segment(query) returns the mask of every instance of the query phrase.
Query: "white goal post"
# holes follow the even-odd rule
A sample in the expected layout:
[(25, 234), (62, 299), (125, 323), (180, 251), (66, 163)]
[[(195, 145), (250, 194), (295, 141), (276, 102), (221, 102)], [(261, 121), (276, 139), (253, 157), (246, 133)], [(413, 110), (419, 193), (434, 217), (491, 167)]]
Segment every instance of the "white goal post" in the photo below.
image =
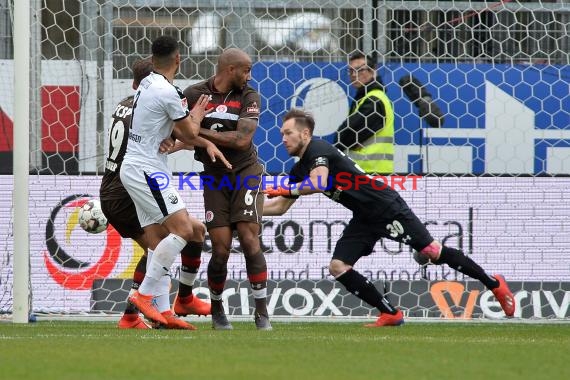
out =
[[(7, 85), (0, 93), (0, 189), (13, 197), (0, 197), (0, 317), (24, 324), (32, 313), (47, 318), (66, 316), (117, 316), (124, 307), (132, 271), (143, 250), (111, 231), (90, 236), (77, 226), (77, 206), (84, 198), (97, 198), (104, 162), (109, 118), (116, 104), (131, 92), (131, 63), (150, 54), (150, 41), (162, 34), (174, 35), (180, 42), (182, 62), (175, 84), (182, 88), (213, 75), (218, 54), (227, 47), (240, 47), (254, 60), (251, 84), (262, 96), (261, 115), (254, 142), (269, 176), (285, 174), (293, 162), (281, 146), (280, 119), (290, 107), (301, 107), (315, 113), (316, 136), (330, 141), (346, 116), (355, 93), (347, 74), (348, 55), (361, 50), (378, 62), (377, 73), (395, 110), (395, 173), (411, 180), (398, 189), (436, 239), (461, 249), (491, 273), (503, 273), (512, 286), (519, 307), (516, 317), (525, 320), (567, 320), (570, 316), (570, 201), (570, 5), (568, 1), (472, 1), (264, 0), (217, 2), (202, 0), (191, 2), (164, 0), (26, 1), (0, 0), (0, 82)], [(288, 320), (349, 320), (371, 318), (377, 313), (330, 279), (326, 268), (336, 242), (351, 214), (319, 195), (300, 200), (285, 216), (263, 220), (261, 239), (269, 268), (269, 308), (273, 317)], [(411, 317), (421, 319), (504, 320), (503, 314), (489, 291), (446, 267), (419, 268), (407, 247), (381, 240), (372, 255), (359, 261), (357, 267)], [(229, 264), (226, 303), (233, 318), (252, 318), (253, 301), (248, 286), (243, 259), (236, 239)], [(170, 165), (191, 213), (203, 219), (202, 196), (195, 180), (183, 177), (202, 168), (189, 152), (181, 152), (170, 157)], [(431, 127), (401, 86), (410, 75), (420, 81), (444, 115), (440, 129)], [(207, 298), (206, 268), (210, 253), (207, 240), (195, 292)], [(420, 176), (413, 186), (410, 175)]]
[(30, 283), (29, 240), (29, 156), (29, 127), (30, 123), (29, 110), (30, 91), (29, 87), (30, 79), (30, 52), (29, 48), (30, 32), (30, 6), (29, 1), (20, 1), (14, 4), (14, 16), (16, 20), (22, 20), (14, 25), (14, 45), (23, 47), (14, 51), (14, 100), (14, 133), (14, 174), (13, 209), (19, 211), (14, 213), (13, 231), (14, 247), (13, 261), (14, 271), (14, 283), (13, 322), (18, 323), (27, 323), (30, 313)]

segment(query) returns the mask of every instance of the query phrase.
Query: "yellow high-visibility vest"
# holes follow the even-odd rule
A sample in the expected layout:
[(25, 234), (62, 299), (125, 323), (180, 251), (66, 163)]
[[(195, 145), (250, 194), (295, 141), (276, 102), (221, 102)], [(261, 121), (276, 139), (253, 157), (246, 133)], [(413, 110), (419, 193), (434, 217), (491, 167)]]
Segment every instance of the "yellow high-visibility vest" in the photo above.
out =
[(365, 94), (363, 98), (359, 99), (351, 115), (357, 112), (359, 108), (368, 98), (373, 97), (377, 98), (383, 103), (385, 111), (385, 116), (384, 127), (377, 132), (363, 143), (361, 147), (349, 150), (348, 155), (353, 160), (367, 173), (390, 174), (394, 173), (394, 113), (392, 105), (385, 92), (378, 89), (373, 89)]

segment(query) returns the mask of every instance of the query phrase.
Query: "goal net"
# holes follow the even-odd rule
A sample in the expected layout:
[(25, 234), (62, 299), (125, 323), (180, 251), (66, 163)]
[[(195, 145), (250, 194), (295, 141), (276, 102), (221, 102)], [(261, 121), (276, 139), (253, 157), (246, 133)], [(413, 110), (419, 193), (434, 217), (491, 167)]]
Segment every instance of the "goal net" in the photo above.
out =
[[(437, 240), (462, 250), (490, 273), (500, 273), (506, 276), (516, 297), (518, 318), (570, 318), (570, 190), (570, 4), (566, 1), (380, 1), (351, 0), (191, 2), (156, 0), (47, 1), (32, 1), (30, 96), (30, 278), (31, 308), (35, 314), (115, 315), (124, 309), (131, 276), (143, 250), (111, 229), (99, 234), (87, 234), (77, 225), (78, 205), (87, 198), (98, 198), (110, 117), (117, 103), (131, 92), (131, 65), (136, 59), (149, 57), (151, 41), (163, 33), (175, 36), (180, 42), (182, 63), (175, 84), (182, 88), (214, 74), (217, 57), (225, 47), (240, 47), (254, 60), (251, 85), (261, 93), (262, 110), (254, 142), (268, 175), (284, 175), (294, 162), (281, 145), (280, 119), (290, 107), (302, 107), (316, 115), (315, 136), (331, 141), (347, 115), (355, 93), (348, 76), (348, 56), (358, 50), (371, 55), (378, 64), (377, 74), (395, 111), (395, 173), (401, 176), (395, 186)], [(285, 216), (264, 219), (261, 238), (269, 269), (268, 303), (271, 315), (291, 320), (307, 317), (334, 320), (374, 317), (377, 312), (348, 293), (328, 275), (327, 266), (341, 232), (350, 219), (351, 213), (320, 195), (301, 198)], [(355, 266), (409, 316), (424, 318), (501, 319), (505, 317), (492, 294), (478, 283), (445, 266), (420, 268), (408, 247), (386, 240), (377, 242), (373, 254), (360, 260)], [(13, 150), (14, 70), (14, 51), (13, 34), (13, 0), (0, 0), (0, 155), (0, 251), (0, 314), (11, 315), (13, 306), (13, 213)], [(253, 305), (239, 243), (235, 239), (229, 263), (225, 295), (231, 316), (252, 318)], [(430, 94), (442, 117), (419, 108), (404, 87), (412, 77)], [(190, 152), (180, 152), (169, 157), (174, 178), (202, 169)], [(192, 214), (204, 218), (202, 192), (184, 188), (181, 192)], [(195, 290), (202, 297), (207, 297), (206, 268), (211, 252), (207, 241)], [(175, 279), (179, 270), (177, 261), (171, 271)]]

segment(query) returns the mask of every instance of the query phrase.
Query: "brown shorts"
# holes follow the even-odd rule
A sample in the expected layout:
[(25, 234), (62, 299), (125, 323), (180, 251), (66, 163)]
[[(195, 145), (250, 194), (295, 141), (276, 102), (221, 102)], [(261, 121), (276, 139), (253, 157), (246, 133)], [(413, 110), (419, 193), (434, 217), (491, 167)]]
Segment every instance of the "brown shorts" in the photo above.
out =
[(108, 221), (119, 233), (124, 238), (130, 238), (134, 239), (139, 237), (143, 234), (143, 230), (139, 222), (135, 206), (132, 200), (129, 196), (126, 190), (124, 190), (124, 196), (120, 199), (107, 200), (101, 199), (101, 204), (102, 210)]
[(262, 178), (263, 168), (260, 164), (256, 163), (235, 172), (225, 173), (209, 171), (205, 171), (201, 173), (201, 178), (203, 190), (205, 214), (205, 222), (208, 229), (218, 227), (230, 226), (234, 229), (237, 222), (243, 222), (260, 223), (263, 212), (264, 197), (260, 187)]

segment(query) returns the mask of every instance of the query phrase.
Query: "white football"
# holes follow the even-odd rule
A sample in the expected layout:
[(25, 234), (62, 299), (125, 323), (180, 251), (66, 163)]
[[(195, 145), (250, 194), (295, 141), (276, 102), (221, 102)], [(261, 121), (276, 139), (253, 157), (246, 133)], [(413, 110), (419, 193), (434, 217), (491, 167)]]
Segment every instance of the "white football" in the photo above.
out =
[(79, 224), (82, 229), (89, 233), (93, 233), (94, 234), (102, 232), (106, 230), (108, 225), (107, 219), (103, 213), (101, 206), (100, 201), (96, 199), (88, 200), (80, 209), (79, 216)]

